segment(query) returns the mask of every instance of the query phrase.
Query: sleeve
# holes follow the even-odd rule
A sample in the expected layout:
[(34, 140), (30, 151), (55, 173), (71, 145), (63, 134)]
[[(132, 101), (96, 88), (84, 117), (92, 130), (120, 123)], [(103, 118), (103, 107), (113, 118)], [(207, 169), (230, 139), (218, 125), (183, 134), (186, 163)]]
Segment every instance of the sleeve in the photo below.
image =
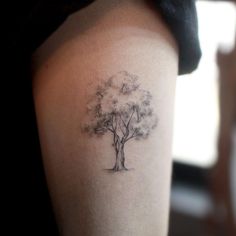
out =
[[(47, 1), (34, 1), (36, 4), (32, 4), (28, 11), (24, 20), (17, 19), (18, 24), (20, 23), (20, 29), (14, 33), (14, 46), (17, 47), (16, 50), (23, 49), (30, 54), (65, 21), (68, 16), (74, 12), (77, 11), (93, 2), (95, 0), (59, 0), (49, 0)], [(196, 11), (195, 0), (154, 0), (154, 5), (160, 12), (163, 18), (176, 40), (179, 48), (179, 75), (190, 73), (196, 69), (201, 57), (201, 51), (199, 43), (198, 32), (197, 15)]]
[(178, 44), (179, 48), (179, 74), (186, 74), (191, 72), (196, 69), (200, 60), (201, 56), (201, 51), (199, 42), (198, 31), (198, 25), (196, 8), (195, 4), (195, 0), (155, 0), (155, 5), (160, 11), (164, 20), (165, 20), (174, 36)]

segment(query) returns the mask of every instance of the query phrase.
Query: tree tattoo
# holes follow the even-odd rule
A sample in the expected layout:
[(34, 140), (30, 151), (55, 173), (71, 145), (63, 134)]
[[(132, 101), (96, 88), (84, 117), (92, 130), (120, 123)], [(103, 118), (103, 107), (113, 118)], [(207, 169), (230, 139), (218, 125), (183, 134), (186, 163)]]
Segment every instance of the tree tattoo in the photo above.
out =
[(107, 133), (111, 134), (113, 138), (113, 143), (112, 145), (115, 151), (115, 162), (114, 167), (109, 170), (116, 171), (128, 170), (125, 165), (125, 153), (124, 148), (128, 141), (133, 139), (136, 140), (147, 139), (152, 131), (157, 125), (157, 118), (153, 111), (151, 104), (152, 96), (149, 91), (144, 90), (140, 88), (140, 84), (138, 84), (138, 76), (129, 73), (125, 71), (122, 71), (110, 77), (107, 81), (103, 81), (99, 86), (97, 86), (95, 94), (87, 104), (87, 113), (89, 117), (89, 122), (83, 126), (83, 130), (91, 135), (101, 136)]

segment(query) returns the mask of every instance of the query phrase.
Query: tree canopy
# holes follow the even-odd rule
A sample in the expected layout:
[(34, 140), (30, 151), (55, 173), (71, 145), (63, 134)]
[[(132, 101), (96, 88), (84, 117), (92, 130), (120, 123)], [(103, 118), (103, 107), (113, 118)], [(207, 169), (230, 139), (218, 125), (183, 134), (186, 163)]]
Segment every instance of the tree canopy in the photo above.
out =
[(103, 135), (108, 132), (110, 132), (116, 135), (120, 142), (124, 143), (131, 139), (146, 139), (149, 135), (152, 129), (156, 128), (157, 122), (157, 118), (153, 111), (153, 107), (151, 106), (152, 96), (149, 91), (144, 90), (140, 88), (140, 84), (138, 82), (138, 76), (129, 73), (125, 71), (122, 71), (110, 77), (107, 81), (103, 81), (97, 88), (94, 96), (92, 97), (87, 106), (87, 110), (90, 118), (85, 126), (85, 131), (92, 135)]

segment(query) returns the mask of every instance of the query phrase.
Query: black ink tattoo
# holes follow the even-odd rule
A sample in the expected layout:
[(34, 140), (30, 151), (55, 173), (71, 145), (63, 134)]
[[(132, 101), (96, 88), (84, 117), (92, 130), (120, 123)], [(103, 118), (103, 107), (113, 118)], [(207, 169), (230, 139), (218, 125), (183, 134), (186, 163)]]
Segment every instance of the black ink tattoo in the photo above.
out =
[(112, 145), (115, 151), (116, 156), (115, 165), (111, 170), (114, 171), (128, 170), (125, 166), (125, 154), (124, 149), (125, 145), (129, 140), (134, 139), (136, 140), (145, 139), (149, 136), (151, 131), (157, 126), (157, 118), (151, 106), (152, 96), (149, 91), (141, 89), (138, 83), (138, 76), (129, 73), (125, 71), (121, 71), (114, 75), (97, 87), (96, 92), (87, 105), (87, 110), (89, 117), (89, 123), (83, 126), (83, 130), (91, 135), (101, 136), (108, 132), (112, 133), (113, 143)]

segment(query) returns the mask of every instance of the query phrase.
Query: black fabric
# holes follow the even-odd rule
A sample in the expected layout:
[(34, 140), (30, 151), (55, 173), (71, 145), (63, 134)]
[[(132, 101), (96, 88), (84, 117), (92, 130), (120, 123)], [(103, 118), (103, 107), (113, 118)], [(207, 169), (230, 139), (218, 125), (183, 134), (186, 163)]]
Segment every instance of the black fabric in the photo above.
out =
[[(25, 10), (25, 14), (21, 15), (19, 20), (17, 17), (15, 23), (11, 29), (10, 36), (13, 34), (10, 46), (14, 45), (16, 48), (23, 45), (24, 49), (29, 53), (35, 50), (53, 31), (57, 29), (70, 14), (93, 2), (95, 0), (57, 0), (46, 0), (42, 1), (37, 1)], [(201, 52), (199, 44), (198, 35), (197, 17), (195, 5), (195, 0), (152, 0), (157, 9), (159, 10), (174, 36), (177, 41), (179, 48), (179, 75), (189, 73), (196, 69), (201, 56)]]
[(160, 11), (164, 19), (168, 25), (175, 38), (177, 41), (179, 48), (179, 73), (180, 75), (192, 72), (198, 65), (201, 55), (201, 53), (198, 36), (198, 28), (197, 15), (195, 5), (195, 0), (161, 0), (157, 1), (154, 1), (157, 7)]
[[(4, 74), (3, 87), (7, 92), (4, 101), (6, 105), (3, 111), (5, 119), (3, 126), (7, 127), (7, 132), (3, 135), (6, 145), (3, 145), (5, 149), (5, 160), (7, 160), (6, 168), (8, 172), (6, 176), (8, 183), (8, 187), (5, 192), (7, 193), (7, 210), (3, 217), (11, 225), (6, 228), (7, 235), (42, 236), (54, 236), (58, 235), (58, 231), (53, 213), (45, 178), (42, 161), (34, 108), (31, 84), (30, 59), (33, 51), (46, 40), (46, 38), (62, 24), (69, 14), (82, 8), (94, 1), (90, 0), (32, 0), (28, 2), (16, 1), (9, 1), (5, 9), (8, 15), (4, 22), (7, 27), (5, 33), (3, 34), (7, 41), (4, 46), (8, 53), (4, 57), (4, 65), (2, 75)], [(177, 41), (180, 49), (179, 73), (181, 74), (190, 72), (195, 69), (201, 56), (198, 39), (196, 14), (193, 0), (153, 0), (156, 6), (160, 11)]]

